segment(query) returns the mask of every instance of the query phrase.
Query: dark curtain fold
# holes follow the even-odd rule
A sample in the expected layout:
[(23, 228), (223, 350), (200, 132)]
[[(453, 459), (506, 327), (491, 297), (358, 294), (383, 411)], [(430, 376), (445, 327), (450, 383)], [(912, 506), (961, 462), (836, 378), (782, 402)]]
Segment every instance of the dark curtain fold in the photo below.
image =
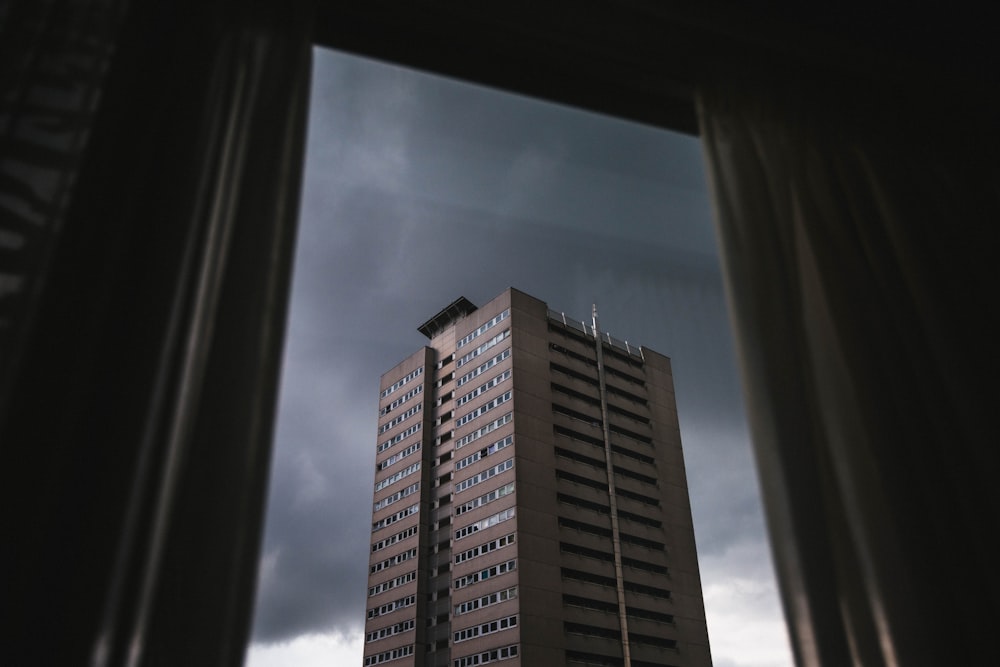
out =
[(769, 527), (795, 654), (800, 665), (987, 664), (1000, 584), (989, 545), (1000, 516), (996, 427), (991, 420), (998, 394), (995, 388), (997, 317), (991, 229), (998, 221), (998, 176), (991, 125), (975, 114), (943, 117), (892, 98), (832, 85), (766, 82), (703, 86), (696, 99), (714, 199), (726, 280)]
[[(100, 103), (92, 117), (78, 115), (88, 141), (74, 163), (74, 182), (62, 194), (58, 235), (52, 235), (48, 259), (26, 268), (25, 281), (34, 288), (31, 319), (14, 322), (27, 329), (14, 361), (4, 364), (6, 397), (0, 428), (0, 486), (4, 491), (5, 560), (16, 574), (5, 588), (4, 654), (11, 664), (120, 665), (241, 665), (250, 628), (303, 158), (311, 55), (312, 2), (132, 1), (122, 20), (96, 22), (114, 28), (100, 47), (115, 54), (100, 83)], [(26, 1), (3, 13), (5, 35), (26, 27), (43, 36), (59, 30), (45, 24), (94, 11), (121, 12), (122, 3), (53, 1), (33, 12)], [(42, 62), (61, 43), (41, 39), (32, 44)], [(7, 78), (4, 93), (23, 84)]]

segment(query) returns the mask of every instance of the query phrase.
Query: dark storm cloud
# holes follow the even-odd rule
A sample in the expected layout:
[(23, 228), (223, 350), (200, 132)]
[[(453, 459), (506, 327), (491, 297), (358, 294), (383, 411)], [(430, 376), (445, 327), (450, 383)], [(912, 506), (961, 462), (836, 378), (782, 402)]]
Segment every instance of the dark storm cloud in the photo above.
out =
[(602, 329), (671, 356), (701, 558), (722, 557), (742, 544), (760, 550), (762, 525), (746, 435), (697, 141), (467, 86), (345, 57), (318, 53), (303, 205), (254, 635), (256, 642), (278, 642), (306, 633), (361, 631), (364, 616), (373, 475), (378, 376), (426, 342), (414, 328), (461, 294), (480, 304), (512, 285), (577, 318), (589, 317), (592, 302), (599, 305)]

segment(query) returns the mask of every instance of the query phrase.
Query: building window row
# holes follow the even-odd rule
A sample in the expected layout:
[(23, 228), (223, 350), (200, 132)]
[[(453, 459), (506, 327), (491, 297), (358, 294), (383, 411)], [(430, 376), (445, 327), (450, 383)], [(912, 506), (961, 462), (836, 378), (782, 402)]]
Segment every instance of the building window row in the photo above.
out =
[(377, 454), (389, 448), (421, 430), (422, 426), (422, 422), (418, 422), (386, 441), (378, 445), (377, 450)]
[(644, 547), (651, 550), (665, 551), (666, 547), (664, 543), (659, 542), (621, 532), (620, 532), (619, 537), (622, 542)]
[(478, 637), (503, 631), (518, 626), (518, 618), (516, 614), (508, 617), (498, 619), (457, 631), (454, 634), (454, 642), (457, 643)]
[(512, 559), (459, 578), (454, 581), (454, 588), (458, 589), (516, 570), (516, 559)]
[(621, 455), (641, 462), (648, 465), (655, 465), (655, 458), (639, 453), (625, 447), (619, 445), (613, 444), (611, 446), (612, 451)]
[(455, 555), (455, 565), (471, 559), (510, 545), (515, 543), (515, 532), (478, 546)]
[(456, 351), (501, 322), (508, 317), (510, 313), (510, 309), (506, 309), (486, 323), (481, 326), (471, 333), (460, 339), (456, 345)]
[(606, 462), (602, 460), (591, 457), (569, 450), (557, 446), (554, 449), (555, 454), (564, 458), (596, 468), (600, 470), (606, 470)]
[(494, 421), (456, 440), (453, 448), (458, 449), (488, 434), (513, 420), (513, 416), (512, 411)]
[(613, 554), (607, 551), (602, 551), (564, 542), (560, 542), (560, 552), (568, 553), (584, 557), (592, 558), (606, 562), (614, 563), (614, 558)]
[(557, 424), (552, 426), (555, 433), (572, 439), (581, 441), (594, 446), (603, 448), (604, 444), (603, 439), (596, 438), (579, 432), (569, 428)]
[(384, 433), (416, 414), (422, 410), (422, 403), (418, 403), (404, 412), (383, 425), (379, 429), (379, 434)]
[(456, 659), (453, 661), (454, 667), (472, 667), (493, 662), (514, 658), (518, 656), (518, 645), (514, 645), (503, 647)]
[(622, 510), (619, 507), (618, 512), (619, 518), (624, 519), (643, 525), (655, 528), (662, 528), (662, 522), (652, 518), (626, 511)]
[(405, 574), (398, 576), (393, 579), (378, 584), (369, 588), (369, 597), (373, 596), (414, 581), (416, 577), (416, 571), (412, 571)]
[(578, 634), (590, 637), (595, 637), (617, 641), (621, 641), (621, 631), (587, 624), (568, 622), (564, 622), (564, 631), (568, 634)]
[(483, 495), (455, 507), (454, 514), (457, 516), (485, 505), (514, 492), (515, 486), (513, 481)]
[(413, 515), (419, 511), (419, 502), (407, 508), (373, 523), (372, 526), (372, 532), (375, 532), (409, 516)]
[(652, 438), (627, 429), (623, 428), (612, 423), (609, 426), (609, 430), (613, 433), (635, 440), (644, 444), (650, 445), (654, 444)]
[(489, 390), (497, 386), (501, 383), (510, 378), (512, 373), (511, 369), (507, 369), (472, 391), (459, 398), (456, 402), (456, 407), (463, 405)]
[[(567, 568), (560, 568), (562, 578), (584, 582), (612, 588), (616, 587), (616, 581), (613, 577), (609, 577), (593, 573)], [(670, 599), (671, 595), (670, 591), (665, 589), (624, 581), (623, 586), (625, 591), (643, 594), (660, 599)]]
[(657, 486), (657, 478), (639, 473), (623, 467), (616, 465), (612, 467), (615, 474), (653, 486)]
[(502, 332), (491, 339), (474, 350), (457, 359), (456, 364), (456, 369), (461, 367), (487, 351), (510, 336), (510, 329), (507, 329)]
[(417, 395), (421, 394), (423, 390), (423, 385), (418, 385), (399, 398), (394, 400), (394, 401), (380, 410), (379, 415), (384, 416), (410, 399)]
[(377, 542), (372, 545), (371, 551), (374, 552), (381, 550), (417, 534), (419, 527), (415, 525), (405, 529), (391, 536)]
[[(581, 508), (590, 510), (601, 514), (610, 515), (610, 507), (606, 505), (583, 499), (567, 494), (559, 492), (556, 499), (560, 502), (572, 505)], [(619, 516), (622, 514), (619, 511)]]
[[(567, 648), (565, 655), (567, 663), (598, 667), (624, 667), (624, 662), (623, 658), (615, 656), (609, 656), (590, 652), (569, 650)], [(641, 664), (633, 658), (630, 663), (634, 667), (645, 667), (645, 664)]]
[(457, 428), (490, 411), (508, 401), (512, 398), (512, 391), (508, 390), (501, 395), (491, 400), (455, 421), (455, 427)]
[(562, 599), (564, 605), (577, 607), (609, 613), (616, 614), (619, 612), (618, 604), (574, 595), (563, 594)]
[(608, 375), (611, 375), (624, 380), (630, 383), (638, 386), (645, 387), (645, 381), (642, 379), (625, 372), (621, 371), (610, 366), (605, 365), (605, 370)]
[(625, 489), (619, 488), (616, 491), (616, 495), (622, 497), (630, 499), (648, 505), (656, 507), (660, 507), (660, 502), (658, 499)]
[(515, 508), (511, 507), (479, 521), (464, 527), (455, 532), (455, 539), (458, 540), (485, 529), (506, 521), (515, 517)]
[(384, 560), (371, 566), (370, 569), (370, 574), (374, 574), (380, 571), (413, 559), (417, 556), (417, 548), (412, 548), (408, 550)]
[(555, 343), (550, 343), (550, 349), (571, 358), (586, 364), (595, 368), (597, 368), (597, 363), (595, 359), (566, 348)]
[[(560, 542), (560, 551), (586, 557), (592, 558), (606, 562), (614, 562), (614, 558), (611, 553), (565, 542)], [(621, 559), (622, 565), (641, 570), (659, 574), (668, 574), (668, 567), (624, 556)]]
[(419, 441), (398, 452), (387, 459), (378, 464), (378, 470), (381, 471), (393, 465), (402, 459), (417, 451), (421, 448), (421, 442)]
[(598, 481), (579, 475), (558, 469), (556, 469), (556, 478), (568, 481), (581, 485), (596, 489), (607, 493), (609, 489), (607, 483)]
[(373, 511), (377, 511), (397, 502), (402, 499), (411, 495), (419, 490), (420, 483), (418, 482), (377, 502), (373, 506)]
[[(563, 594), (562, 599), (564, 605), (573, 606), (614, 614), (619, 614), (618, 604), (579, 596)], [(674, 620), (674, 615), (628, 606), (625, 611), (629, 617), (673, 624)]]
[(399, 623), (369, 632), (366, 636), (366, 644), (410, 631), (415, 628), (415, 622), (412, 618)]
[(557, 372), (592, 385), (599, 388), (599, 382), (596, 378), (561, 365), (554, 362), (550, 362), (550, 370)]
[(666, 575), (670, 572), (667, 567), (662, 565), (651, 563), (625, 556), (621, 556), (622, 565), (636, 569), (642, 570), (658, 574)]
[(646, 425), (650, 425), (650, 419), (646, 417), (617, 406), (613, 404), (609, 404), (608, 407), (609, 412), (624, 416), (628, 418)]
[(414, 463), (386, 478), (376, 483), (374, 489), (377, 492), (385, 488), (420, 470), (422, 462), (418, 461)]
[(456, 387), (460, 387), (472, 380), (509, 357), (511, 354), (511, 350), (509, 347), (504, 350), (488, 361), (482, 364), (472, 371), (466, 373), (456, 381)]
[(552, 409), (554, 413), (561, 414), (575, 420), (583, 422), (595, 427), (600, 427), (604, 424), (600, 418), (554, 403), (552, 403)]
[(421, 366), (404, 377), (380, 393), (380, 398), (384, 398), (398, 390), (409, 382), (423, 373), (424, 367)]
[(465, 457), (455, 463), (455, 469), (460, 470), (509, 446), (513, 443), (513, 435), (509, 435), (497, 441), (488, 446), (483, 448), (475, 453)]
[(510, 600), (517, 598), (517, 586), (503, 590), (494, 592), (456, 605), (455, 610), (455, 616), (460, 615)]
[(560, 384), (551, 381), (550, 387), (553, 392), (561, 393), (586, 403), (590, 405), (600, 407), (601, 403), (600, 399), (575, 390)]
[(563, 517), (558, 517), (558, 524), (559, 526), (599, 536), (605, 538), (612, 538), (612, 533), (611, 529), (593, 525), (591, 524), (570, 519)]
[(562, 578), (589, 583), (612, 588), (616, 587), (616, 582), (615, 578), (593, 573), (562, 567), (560, 571)]
[(626, 607), (627, 615), (631, 617), (671, 624), (675, 623), (673, 614), (664, 613), (633, 607)]
[(669, 590), (651, 586), (625, 581), (624, 584), (624, 589), (627, 591), (642, 594), (659, 599), (671, 599), (671, 593)]
[(412, 606), (416, 601), (416, 595), (412, 594), (396, 600), (392, 601), (371, 609), (367, 610), (367, 618), (371, 619), (391, 613), (400, 609)]
[(464, 491), (514, 467), (514, 459), (512, 457), (486, 470), (484, 470), (469, 478), (463, 480), (454, 485), (454, 493), (456, 494)]
[(647, 406), (649, 402), (645, 398), (610, 384), (606, 383), (606, 389), (609, 394), (624, 398), (632, 402), (640, 405)]
[(368, 667), (410, 656), (414, 654), (414, 649), (413, 645), (408, 645), (370, 656), (365, 657), (363, 666)]

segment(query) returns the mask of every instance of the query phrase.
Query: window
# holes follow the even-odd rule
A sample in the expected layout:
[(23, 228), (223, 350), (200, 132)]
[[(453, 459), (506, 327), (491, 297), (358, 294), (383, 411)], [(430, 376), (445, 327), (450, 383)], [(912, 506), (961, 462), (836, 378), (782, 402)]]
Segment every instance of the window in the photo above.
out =
[(398, 533), (373, 544), (371, 550), (373, 552), (380, 550), (413, 536), (417, 534), (418, 530), (418, 526), (415, 525), (403, 530)]
[(476, 349), (457, 360), (455, 368), (459, 368), (466, 364), (504, 340), (510, 335), (510, 330), (508, 329), (499, 334), (489, 341), (483, 344)]
[(512, 507), (504, 510), (482, 520), (464, 527), (455, 532), (455, 540), (462, 539), (467, 536), (511, 519), (515, 517), (515, 508)]
[(458, 379), (455, 386), (459, 387), (470, 381), (509, 357), (512, 352), (509, 347), (490, 360), (478, 367), (474, 370), (467, 373)]
[(416, 570), (410, 572), (374, 586), (370, 587), (368, 595), (370, 597), (387, 591), (414, 581), (416, 577)]
[(491, 650), (454, 660), (454, 667), (472, 667), (497, 661), (513, 658), (518, 655), (518, 644)]
[(377, 641), (385, 638), (413, 630), (415, 626), (415, 622), (412, 618), (408, 620), (370, 632), (366, 636), (366, 643)]
[(457, 516), (494, 501), (507, 495), (514, 493), (515, 483), (511, 482), (463, 504), (455, 506), (454, 514)]
[(417, 548), (413, 548), (408, 550), (375, 564), (370, 567), (370, 575), (380, 571), (415, 558), (417, 554)]
[(454, 588), (459, 589), (512, 571), (516, 569), (516, 559), (512, 559), (507, 561), (459, 578), (454, 581)]
[(495, 398), (469, 413), (456, 420), (455, 427), (457, 428), (490, 411), (511, 399), (512, 395), (512, 391), (506, 391), (505, 393)]
[(514, 459), (510, 458), (498, 464), (471, 477), (461, 481), (455, 485), (454, 490), (455, 494), (459, 493), (483, 482), (514, 467)]
[(418, 461), (388, 477), (376, 483), (374, 490), (377, 492), (420, 470), (422, 462)]
[(416, 414), (422, 410), (422, 404), (418, 403), (411, 408), (384, 424), (379, 429), (379, 434), (384, 433)]
[(512, 533), (505, 536), (478, 546), (455, 555), (455, 565), (479, 556), (510, 545), (515, 542), (515, 534)]
[(418, 491), (419, 489), (419, 482), (378, 501), (373, 506), (373, 511), (377, 511), (386, 507)]
[(377, 449), (377, 453), (380, 453), (385, 450), (400, 442), (407, 437), (419, 431), (422, 427), (422, 423), (418, 422), (390, 439), (378, 445)]
[(517, 615), (512, 615), (467, 628), (454, 633), (454, 642), (457, 643), (485, 635), (492, 634), (517, 626)]
[(422, 444), (418, 441), (399, 452), (391, 456), (378, 464), (378, 470), (381, 471), (391, 466), (400, 460), (419, 450)]
[(418, 385), (403, 396), (393, 401), (390, 405), (386, 406), (380, 410), (380, 416), (387, 414), (397, 407), (404, 403), (414, 396), (415, 396), (423, 392), (423, 385)]
[(498, 385), (511, 377), (512, 371), (507, 369), (472, 391), (459, 398), (456, 402), (456, 406), (460, 406), (466, 403)]
[(498, 315), (471, 333), (459, 340), (456, 346), (456, 350), (459, 349), (473, 340), (477, 337), (482, 334), (508, 317), (510, 313), (510, 309), (506, 309)]
[(391, 613), (397, 610), (411, 606), (416, 603), (416, 595), (409, 595), (399, 599), (368, 610), (366, 618), (371, 619)]
[(373, 523), (372, 531), (375, 532), (389, 525), (412, 515), (419, 511), (419, 503), (418, 503), (387, 517)]
[(475, 453), (466, 457), (455, 463), (455, 469), (460, 470), (474, 463), (482, 458), (489, 456), (507, 447), (513, 443), (513, 435), (510, 435), (497, 441)]
[(491, 593), (457, 605), (454, 612), (456, 616), (464, 614), (482, 608), (498, 604), (517, 597), (517, 586)]
[(423, 373), (423, 365), (395, 383), (391, 386), (380, 393), (380, 398), (384, 398), (391, 394), (409, 382)]
[(402, 647), (398, 648), (371, 656), (365, 657), (364, 663), (365, 667), (369, 667), (412, 655), (415, 648), (411, 645)]
[(511, 422), (513, 418), (510, 412), (502, 417), (461, 438), (457, 439), (453, 448), (458, 449), (482, 437), (506, 424)]

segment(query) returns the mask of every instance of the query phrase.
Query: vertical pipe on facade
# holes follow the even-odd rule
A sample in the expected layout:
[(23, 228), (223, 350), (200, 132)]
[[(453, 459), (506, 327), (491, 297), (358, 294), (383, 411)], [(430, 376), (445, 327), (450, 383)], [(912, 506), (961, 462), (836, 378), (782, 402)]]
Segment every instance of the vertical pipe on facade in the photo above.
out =
[(595, 303), (592, 310), (592, 323), (596, 349), (601, 409), (602, 425), (608, 486), (615, 574), (624, 667), (631, 667), (629, 638), (620, 541), (616, 494), (610, 437), (607, 395), (603, 357), (603, 347), (598, 326), (597, 308)]

